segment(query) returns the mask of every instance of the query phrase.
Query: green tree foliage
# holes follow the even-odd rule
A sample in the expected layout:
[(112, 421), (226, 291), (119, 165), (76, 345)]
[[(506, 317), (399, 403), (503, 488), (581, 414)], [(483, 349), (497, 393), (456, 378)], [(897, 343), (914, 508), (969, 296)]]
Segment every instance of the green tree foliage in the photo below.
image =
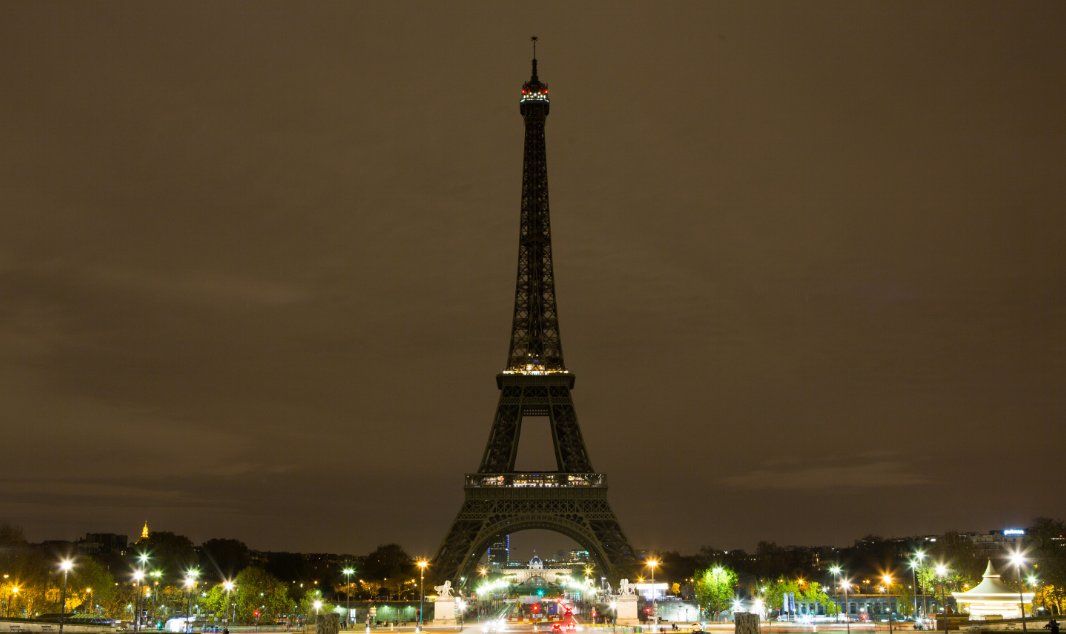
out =
[[(234, 580), (236, 585), (234, 593), (237, 621), (242, 623), (255, 622), (254, 611), (259, 608), (262, 622), (268, 622), (279, 619), (293, 610), (295, 605), (288, 592), (286, 585), (264, 570), (256, 567), (248, 567), (241, 571)], [(216, 603), (211, 604), (216, 613), (221, 609), (220, 605), (221, 595), (216, 594)]]
[(1034, 565), (1033, 570), (1039, 581), (1037, 604), (1043, 603), (1046, 608), (1061, 614), (1066, 610), (1066, 539), (1066, 523), (1048, 518), (1037, 518), (1027, 533), (1025, 544), (1028, 557)]
[(297, 610), (297, 614), (305, 619), (313, 621), (316, 615), (316, 611), (314, 607), (315, 601), (320, 601), (321, 605), (317, 614), (326, 614), (335, 610), (336, 606), (332, 603), (325, 600), (320, 590), (314, 590), (306, 593), (299, 603)]
[(779, 578), (778, 580), (765, 586), (763, 597), (767, 610), (781, 610), (785, 594), (793, 594), (797, 603), (811, 603), (821, 605), (827, 615), (835, 615), (838, 611), (838, 607), (829, 595), (823, 585), (817, 582), (801, 579)]
[(119, 603), (123, 604), (130, 593), (116, 585), (116, 580), (110, 572), (95, 560), (89, 557), (81, 557), (76, 560), (75, 565), (68, 578), (68, 606), (79, 613), (94, 614), (99, 612), (110, 613), (119, 608)]
[(733, 601), (737, 584), (737, 575), (732, 569), (719, 565), (715, 565), (696, 572), (693, 589), (699, 609), (714, 618), (729, 607)]

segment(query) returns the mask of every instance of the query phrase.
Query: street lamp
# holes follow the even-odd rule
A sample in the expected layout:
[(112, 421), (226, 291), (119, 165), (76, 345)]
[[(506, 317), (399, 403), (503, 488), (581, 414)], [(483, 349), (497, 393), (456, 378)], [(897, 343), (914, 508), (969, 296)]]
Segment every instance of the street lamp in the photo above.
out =
[[(914, 591), (914, 610), (916, 623), (918, 614), (917, 599), (919, 588), (917, 578), (917, 572), (922, 566), (922, 562), (926, 556), (924, 551), (919, 550), (914, 553), (909, 566), (912, 572), (912, 580)], [(927, 603), (926, 596), (923, 592), (923, 604), (922, 617), (924, 618), (927, 613)]]
[(651, 575), (652, 606), (653, 624), (653, 631), (657, 627), (658, 620), (655, 581), (655, 571), (660, 564), (660, 560), (654, 557), (650, 557), (645, 562), (645, 566), (650, 569)]
[(155, 590), (152, 594), (152, 612), (153, 618), (158, 612), (159, 588), (160, 581), (163, 574), (162, 570), (158, 569), (150, 572), (149, 575), (153, 580), (153, 585)]
[(235, 582), (227, 579), (223, 581), (222, 586), (226, 594), (226, 605), (229, 609), (230, 615), (230, 625), (235, 625), (235, 604), (232, 603), (231, 596), (236, 587)]
[(418, 626), (417, 631), (421, 632), (423, 624), (424, 594), (424, 573), (429, 564), (428, 560), (421, 558), (416, 563), (419, 569), (419, 582), (420, 598), (418, 622)]
[(197, 579), (200, 575), (200, 571), (191, 567), (187, 572), (184, 581), (184, 585), (188, 593), (188, 610), (186, 620), (186, 626), (185, 630), (188, 634), (192, 632), (192, 615), (193, 609), (192, 604), (194, 591), (197, 584)]
[(350, 579), (355, 571), (351, 566), (343, 568), (342, 573), (346, 579), (346, 602), (345, 625), (346, 630), (350, 625), (350, 604), (351, 584)]
[(13, 583), (10, 592), (10, 596), (8, 600), (8, 604), (5, 610), (5, 616), (8, 616), (9, 610), (15, 606), (13, 605), (17, 599), (18, 595), (21, 590), (20, 586), (16, 583)]
[(830, 571), (838, 581), (838, 587), (844, 590), (844, 599), (843, 610), (846, 627), (846, 631), (850, 634), (850, 619), (848, 594), (850, 581), (843, 576), (843, 569), (838, 565), (834, 565), (830, 567)]
[(135, 569), (132, 575), (135, 587), (134, 608), (134, 631), (138, 631), (140, 625), (141, 613), (139, 608), (140, 604), (140, 589), (142, 581), (145, 579), (145, 573), (143, 569)]
[(893, 629), (893, 609), (891, 595), (891, 587), (894, 581), (893, 576), (889, 573), (884, 573), (882, 576), (882, 580), (885, 596), (886, 604), (888, 605), (889, 613), (889, 633), (891, 634)]
[(945, 616), (944, 622), (945, 632), (947, 632), (948, 626), (947, 618), (946, 589), (946, 579), (950, 572), (950, 571), (947, 565), (941, 562), (935, 565), (934, 571), (938, 579), (941, 591), (941, 611)]
[(65, 615), (65, 606), (68, 578), (68, 574), (74, 567), (73, 559), (65, 558), (59, 561), (58, 568), (63, 573), (63, 578), (60, 601), (61, 605), (61, 611), (59, 627), (59, 633), (63, 632), (66, 618)]
[(1024, 554), (1020, 551), (1015, 550), (1010, 555), (1009, 560), (1010, 564), (1016, 568), (1018, 576), (1019, 586), (1019, 605), (1022, 621), (1022, 628), (1023, 632), (1027, 632), (1024, 607), (1024, 584), (1023, 571), (1026, 561)]
[(313, 600), (312, 606), (315, 611), (316, 616), (319, 615), (321, 609), (324, 603), (319, 599)]

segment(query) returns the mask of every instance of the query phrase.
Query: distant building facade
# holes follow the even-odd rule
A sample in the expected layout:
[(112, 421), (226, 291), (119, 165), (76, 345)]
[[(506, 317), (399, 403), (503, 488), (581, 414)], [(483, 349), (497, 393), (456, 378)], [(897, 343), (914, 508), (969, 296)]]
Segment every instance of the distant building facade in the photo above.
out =
[(506, 534), (501, 536), (495, 541), (491, 543), (486, 553), (488, 564), (495, 568), (506, 568), (510, 562), (510, 536)]

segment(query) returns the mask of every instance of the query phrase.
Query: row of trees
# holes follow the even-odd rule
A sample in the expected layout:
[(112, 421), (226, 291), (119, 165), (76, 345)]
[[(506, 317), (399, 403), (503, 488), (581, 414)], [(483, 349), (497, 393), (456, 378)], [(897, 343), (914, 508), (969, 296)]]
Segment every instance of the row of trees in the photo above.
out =
[[(191, 611), (196, 615), (210, 619), (245, 622), (300, 618), (318, 611), (333, 609), (331, 598), (418, 598), (417, 573), (413, 558), (396, 544), (386, 544), (363, 556), (254, 552), (235, 539), (212, 539), (196, 547), (187, 537), (159, 531), (122, 552), (75, 556), (66, 580), (58, 567), (60, 559), (71, 557), (69, 548), (29, 544), (18, 528), (0, 523), (0, 616), (34, 617), (62, 612), (131, 620), (137, 614), (156, 620)], [(63, 585), (66, 589), (66, 606), (59, 606)]]
[[(885, 591), (900, 595), (901, 612), (908, 613), (913, 602), (915, 575), (918, 588), (925, 594), (947, 595), (979, 581), (989, 557), (968, 536), (951, 532), (936, 537), (935, 541), (923, 539), (903, 540), (866, 536), (847, 548), (782, 546), (769, 542), (760, 542), (754, 551), (726, 550), (704, 547), (694, 554), (660, 553), (662, 576), (681, 581), (679, 592), (687, 597), (697, 594), (697, 580), (707, 571), (719, 566), (735, 571), (742, 587), (767, 587), (781, 579), (817, 580), (828, 586), (835, 583), (829, 571), (830, 565), (840, 565), (855, 585), (855, 592), (878, 592), (887, 584)], [(1027, 591), (1036, 588), (1038, 605), (1047, 605), (1049, 610), (1066, 609), (1066, 522), (1038, 517), (1027, 530), (1022, 546), (1027, 561), (1026, 576), (1033, 575), (1038, 583), (1025, 585)], [(1008, 565), (1009, 552), (993, 554), (993, 561), (1008, 583), (1018, 587), (1017, 575)], [(924, 555), (912, 574), (912, 566), (918, 551)]]
[[(692, 585), (694, 598), (702, 614), (714, 619), (727, 610), (731, 609), (740, 589), (738, 574), (730, 568), (722, 565), (715, 565), (696, 572)], [(784, 597), (788, 594), (793, 594), (797, 602), (821, 605), (827, 615), (837, 613), (837, 607), (820, 583), (799, 578), (779, 578), (748, 589), (747, 595), (762, 600), (766, 607), (782, 606)]]

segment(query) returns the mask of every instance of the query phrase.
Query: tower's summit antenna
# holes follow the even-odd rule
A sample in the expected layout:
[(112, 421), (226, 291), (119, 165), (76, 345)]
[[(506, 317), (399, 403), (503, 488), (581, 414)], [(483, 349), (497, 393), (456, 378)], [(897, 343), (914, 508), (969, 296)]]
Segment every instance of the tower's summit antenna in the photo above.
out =
[(537, 69), (536, 46), (539, 37), (534, 35), (530, 38), (532, 46), (532, 81), (537, 81)]

